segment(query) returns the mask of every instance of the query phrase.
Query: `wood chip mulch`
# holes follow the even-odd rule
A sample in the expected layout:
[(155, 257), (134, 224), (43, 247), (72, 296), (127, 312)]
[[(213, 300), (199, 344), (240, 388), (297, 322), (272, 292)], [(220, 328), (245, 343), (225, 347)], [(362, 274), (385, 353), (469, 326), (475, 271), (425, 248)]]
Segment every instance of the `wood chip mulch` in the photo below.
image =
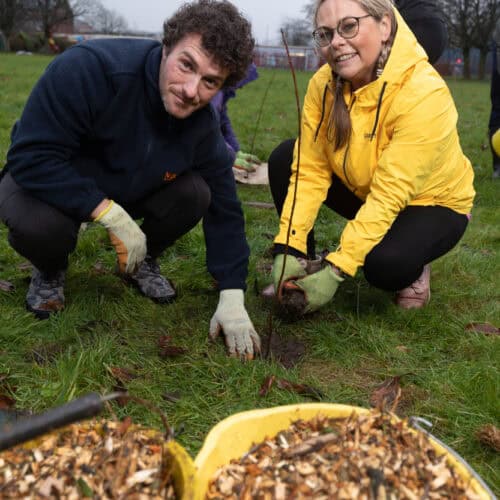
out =
[(263, 499), (283, 500), (308, 498), (321, 499), (388, 499), (474, 499), (479, 498), (471, 489), (468, 480), (464, 480), (447, 462), (444, 455), (439, 456), (425, 435), (410, 429), (406, 421), (394, 422), (389, 414), (374, 410), (369, 415), (353, 416), (347, 419), (336, 419), (319, 416), (310, 421), (297, 421), (284, 431), (254, 446), (240, 459), (218, 469), (208, 488), (206, 499)]
[(116, 499), (120, 498), (135, 499), (176, 499), (166, 465), (167, 461), (163, 449), (164, 438), (160, 433), (130, 425), (130, 421), (118, 422), (105, 421), (101, 423), (73, 425), (48, 435), (34, 442), (35, 446), (19, 446), (0, 453), (0, 499), (33, 499), (54, 498), (72, 500), (84, 498)]

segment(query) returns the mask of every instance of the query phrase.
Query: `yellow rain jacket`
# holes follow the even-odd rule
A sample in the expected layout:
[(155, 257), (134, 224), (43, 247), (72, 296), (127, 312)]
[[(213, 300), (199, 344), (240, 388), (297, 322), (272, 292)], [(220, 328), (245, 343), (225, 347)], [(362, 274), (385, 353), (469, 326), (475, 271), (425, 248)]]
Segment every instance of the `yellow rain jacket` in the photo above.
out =
[[(457, 131), (457, 111), (447, 85), (427, 60), (426, 54), (400, 15), (396, 12), (398, 29), (388, 61), (380, 77), (367, 85), (352, 92), (349, 84), (345, 85), (344, 94), (352, 124), (352, 134), (348, 145), (334, 152), (332, 143), (327, 140), (328, 118), (333, 105), (334, 76), (329, 66), (325, 65), (316, 72), (310, 81), (303, 105), (301, 131), (302, 135), (297, 193), (290, 233), (289, 246), (306, 254), (306, 238), (313, 225), (330, 186), (333, 172), (364, 203), (353, 220), (346, 224), (336, 251), (329, 254), (326, 259), (353, 277), (368, 254), (385, 236), (398, 214), (407, 206), (444, 206), (464, 215), (470, 212), (475, 192), (473, 186), (473, 170), (470, 162), (462, 152)], [(298, 145), (296, 140), (291, 179), (275, 243), (285, 245), (295, 187)]]

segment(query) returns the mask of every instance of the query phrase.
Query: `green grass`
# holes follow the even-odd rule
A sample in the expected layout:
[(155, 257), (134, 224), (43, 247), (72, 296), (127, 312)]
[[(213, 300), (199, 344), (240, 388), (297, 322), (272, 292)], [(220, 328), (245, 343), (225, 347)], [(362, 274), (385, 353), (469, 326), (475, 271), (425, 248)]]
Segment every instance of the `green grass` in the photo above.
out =
[[(114, 257), (102, 228), (93, 226), (84, 232), (71, 259), (66, 288), (67, 306), (64, 313), (40, 323), (23, 309), (29, 273), (17, 267), (24, 260), (8, 246), (6, 229), (0, 228), (0, 278), (16, 285), (13, 293), (0, 292), (0, 393), (9, 387), (19, 409), (40, 411), (90, 391), (110, 392), (115, 384), (108, 368), (115, 366), (133, 369), (139, 376), (127, 384), (131, 392), (156, 404), (180, 433), (177, 439), (195, 456), (210, 428), (221, 419), (241, 410), (307, 401), (298, 395), (273, 388), (265, 398), (257, 395), (264, 377), (273, 374), (317, 386), (326, 394), (325, 401), (367, 406), (372, 389), (390, 375), (403, 374), (402, 414), (424, 416), (433, 422), (436, 435), (463, 455), (496, 491), (500, 491), (500, 456), (477, 441), (475, 431), (484, 424), (499, 424), (499, 339), (468, 332), (464, 327), (472, 321), (499, 323), (499, 183), (491, 180), (491, 160), (486, 137), (489, 108), (489, 86), (487, 82), (449, 81), (460, 114), (459, 125), (463, 147), (475, 167), (477, 196), (472, 221), (462, 241), (448, 254), (433, 264), (431, 305), (420, 311), (401, 311), (392, 304), (390, 295), (370, 287), (361, 275), (344, 283), (333, 304), (316, 314), (295, 324), (273, 315), (273, 326), (280, 335), (297, 337), (307, 344), (306, 357), (291, 371), (262, 359), (247, 364), (226, 357), (222, 342), (212, 344), (207, 341), (208, 323), (219, 298), (206, 271), (202, 232), (199, 226), (169, 249), (161, 260), (162, 271), (176, 283), (180, 297), (174, 305), (159, 306), (138, 295), (113, 275)], [(297, 135), (297, 114), (291, 73), (259, 69), (260, 78), (241, 90), (230, 104), (230, 114), (244, 151), (250, 151), (255, 134), (254, 152), (264, 159), (281, 140)], [(264, 269), (271, 263), (267, 252), (279, 221), (274, 211), (244, 206), (249, 243), (252, 250), (246, 302), (255, 326), (261, 334), (268, 334), (271, 309), (254, 291), (270, 281)], [(50, 58), (0, 55), (0, 162), (5, 161), (11, 126), (20, 113), (32, 86)], [(331, 247), (337, 240), (344, 222), (328, 210), (321, 210), (317, 226), (318, 249)], [(175, 344), (189, 348), (189, 355), (163, 361), (158, 355), (157, 338), (165, 334), (172, 335)], [(160, 427), (160, 418), (134, 403), (124, 408), (112, 407), (117, 416), (130, 415), (139, 423)], [(239, 186), (242, 201), (272, 201), (267, 187)], [(297, 73), (302, 100), (310, 74)], [(175, 403), (167, 402), (161, 395), (176, 392), (181, 398)], [(269, 87), (263, 113), (258, 121), (260, 103)], [(98, 260), (104, 267), (104, 275), (93, 268)]]

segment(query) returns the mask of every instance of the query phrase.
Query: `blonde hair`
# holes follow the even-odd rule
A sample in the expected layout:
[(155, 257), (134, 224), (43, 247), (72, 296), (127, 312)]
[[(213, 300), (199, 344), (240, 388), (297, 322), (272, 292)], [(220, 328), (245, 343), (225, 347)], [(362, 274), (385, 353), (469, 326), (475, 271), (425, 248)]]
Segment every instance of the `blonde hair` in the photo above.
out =
[[(329, 117), (327, 137), (334, 145), (334, 151), (342, 148), (349, 140), (351, 133), (351, 122), (349, 112), (343, 94), (344, 85), (345, 81), (340, 77), (336, 75), (335, 86), (332, 90), (334, 94), (334, 105)], [(396, 18), (394, 13), (392, 0), (353, 0), (358, 4), (377, 21), (381, 21), (384, 15), (388, 14), (391, 22), (391, 31), (388, 39), (384, 44), (380, 53), (376, 66), (376, 72), (379, 77), (389, 57), (397, 28)], [(317, 18), (319, 9), (325, 0), (317, 0), (314, 11), (313, 23), (315, 28), (317, 28)]]

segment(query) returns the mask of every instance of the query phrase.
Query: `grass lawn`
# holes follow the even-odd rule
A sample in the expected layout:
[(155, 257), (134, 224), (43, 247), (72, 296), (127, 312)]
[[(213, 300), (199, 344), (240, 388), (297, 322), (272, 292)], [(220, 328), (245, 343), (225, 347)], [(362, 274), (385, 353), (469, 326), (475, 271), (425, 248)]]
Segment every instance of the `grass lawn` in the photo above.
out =
[[(110, 392), (116, 384), (112, 368), (126, 368), (136, 375), (125, 383), (131, 392), (156, 404), (180, 432), (177, 439), (195, 456), (209, 430), (216, 422), (238, 411), (308, 401), (307, 397), (274, 387), (263, 398), (258, 391), (266, 376), (273, 375), (317, 387), (324, 393), (323, 401), (366, 406), (375, 387), (391, 376), (401, 375), (402, 395), (399, 412), (403, 416), (418, 415), (434, 422), (433, 432), (462, 455), (496, 491), (500, 491), (500, 455), (479, 443), (474, 433), (485, 423), (500, 426), (499, 397), (500, 344), (498, 338), (465, 330), (470, 321), (500, 324), (499, 277), (499, 182), (491, 181), (491, 159), (486, 135), (489, 110), (489, 83), (481, 82), (448, 81), (460, 112), (459, 125), (463, 148), (475, 166), (477, 196), (471, 224), (459, 246), (432, 265), (432, 302), (421, 311), (401, 311), (391, 301), (391, 295), (369, 286), (361, 274), (343, 284), (333, 304), (294, 324), (279, 316), (255, 292), (269, 282), (269, 250), (278, 221), (275, 211), (244, 205), (249, 243), (252, 251), (246, 303), (257, 330), (265, 337), (272, 327), (280, 336), (297, 338), (307, 346), (302, 362), (290, 369), (264, 359), (246, 363), (226, 357), (222, 341), (214, 344), (207, 341), (208, 324), (219, 299), (206, 270), (203, 236), (199, 226), (172, 246), (161, 259), (161, 270), (177, 284), (179, 299), (170, 306), (156, 305), (122, 283), (113, 273), (115, 256), (103, 228), (91, 225), (82, 235), (70, 263), (66, 288), (67, 306), (65, 312), (41, 323), (24, 310), (24, 298), (30, 273), (22, 264), (24, 260), (9, 247), (5, 227), (0, 228), (0, 280), (9, 280), (16, 288), (11, 292), (0, 291), (0, 408), (7, 395), (15, 400), (15, 408), (41, 411), (91, 391)], [(260, 78), (242, 89), (230, 105), (230, 114), (244, 151), (249, 151), (255, 135), (254, 152), (264, 159), (280, 141), (297, 134), (297, 115), (291, 74), (287, 71), (259, 69)], [(51, 58), (0, 55), (0, 165), (4, 164), (12, 124), (20, 114), (30, 89)], [(316, 229), (318, 250), (333, 248), (345, 223), (328, 210), (321, 210)], [(135, 421), (160, 428), (161, 419), (137, 404), (112, 407), (118, 417), (130, 414)], [(158, 338), (169, 334), (174, 344), (188, 349), (188, 354), (173, 358), (159, 357)], [(242, 201), (271, 202), (268, 187), (239, 186)], [(310, 73), (297, 74), (302, 99)], [(259, 107), (272, 79), (262, 115), (258, 122)]]

